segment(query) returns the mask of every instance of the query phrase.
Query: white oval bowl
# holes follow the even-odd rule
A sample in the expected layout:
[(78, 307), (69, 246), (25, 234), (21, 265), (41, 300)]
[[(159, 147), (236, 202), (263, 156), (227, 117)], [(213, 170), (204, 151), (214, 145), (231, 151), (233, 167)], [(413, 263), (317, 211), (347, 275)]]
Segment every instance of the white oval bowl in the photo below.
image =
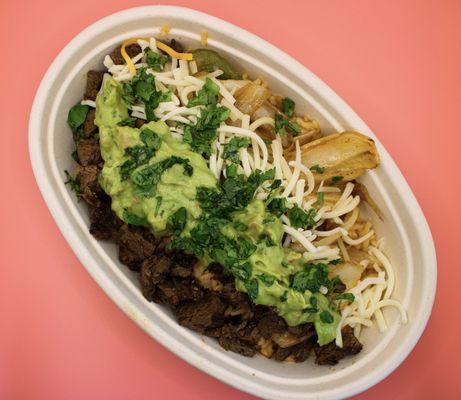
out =
[[(220, 19), (187, 8), (162, 6), (148, 6), (126, 10), (109, 16), (91, 25), (74, 38), (58, 55), (44, 77), (36, 95), (30, 116), (29, 145), (33, 169), (43, 196), (58, 226), (86, 269), (113, 301), (146, 332), (180, 357), (209, 374), (233, 386), (261, 397), (273, 399), (333, 399), (349, 397), (367, 389), (386, 377), (407, 357), (423, 332), (431, 312), (436, 286), (436, 259), (432, 237), (424, 216), (411, 190), (394, 162), (376, 137), (361, 119), (329, 87), (302, 65), (280, 50), (254, 35)], [(382, 165), (362, 178), (386, 216), (385, 224), (370, 215), (379, 235), (385, 237), (384, 249), (394, 265), (398, 279), (393, 297), (401, 301), (409, 316), (409, 323), (401, 326), (396, 310), (384, 310), (390, 328), (381, 335), (376, 328), (366, 329), (361, 338), (365, 348), (359, 355), (344, 359), (335, 367), (316, 366), (312, 360), (299, 364), (278, 363), (261, 357), (248, 358), (223, 350), (215, 341), (179, 326), (167, 308), (146, 301), (141, 294), (136, 275), (118, 262), (116, 245), (95, 240), (88, 232), (88, 217), (85, 205), (78, 202), (63, 182), (65, 169), (73, 170), (74, 164), (71, 155), (74, 145), (66, 120), (69, 108), (82, 98), (87, 70), (102, 67), (103, 57), (126, 38), (158, 34), (158, 27), (167, 22), (173, 27), (169, 35), (185, 43), (199, 43), (201, 30), (206, 29), (209, 34), (209, 46), (232, 58), (253, 75), (266, 79), (275, 93), (289, 96), (296, 101), (299, 109), (318, 119), (325, 134), (352, 128), (375, 139), (382, 161)]]

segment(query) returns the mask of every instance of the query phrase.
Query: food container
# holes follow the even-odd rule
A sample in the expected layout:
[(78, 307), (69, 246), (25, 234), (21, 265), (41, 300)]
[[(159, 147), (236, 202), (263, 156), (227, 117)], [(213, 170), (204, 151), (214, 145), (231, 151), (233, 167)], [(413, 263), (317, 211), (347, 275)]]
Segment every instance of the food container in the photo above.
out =
[[(360, 118), (325, 84), (307, 69), (285, 53), (256, 36), (222, 20), (193, 10), (178, 7), (148, 6), (123, 11), (107, 17), (90, 26), (73, 39), (57, 57), (42, 80), (31, 111), (29, 133), (30, 156), (37, 181), (47, 204), (63, 234), (87, 270), (106, 293), (131, 319), (156, 340), (185, 360), (209, 374), (237, 388), (265, 398), (276, 399), (322, 399), (345, 398), (363, 391), (386, 377), (407, 357), (422, 334), (431, 312), (436, 286), (436, 261), (433, 241), (425, 218), (409, 187), (395, 163), (376, 137)], [(186, 44), (199, 43), (202, 29), (208, 30), (210, 47), (218, 50), (239, 64), (253, 76), (261, 77), (268, 81), (274, 92), (289, 96), (296, 102), (300, 110), (318, 119), (325, 133), (354, 129), (375, 138), (382, 162), (379, 168), (366, 174), (362, 179), (386, 216), (383, 222), (370, 215), (380, 236), (386, 237), (383, 248), (395, 266), (397, 283), (394, 295), (408, 311), (409, 323), (401, 325), (397, 310), (384, 310), (390, 328), (381, 335), (376, 328), (366, 329), (361, 337), (365, 349), (357, 356), (344, 359), (335, 367), (316, 366), (311, 360), (301, 364), (279, 363), (262, 357), (246, 358), (224, 350), (213, 340), (179, 326), (167, 308), (146, 301), (141, 294), (136, 275), (118, 262), (116, 245), (95, 240), (88, 232), (88, 216), (85, 204), (79, 202), (64, 184), (64, 170), (74, 170), (72, 134), (66, 123), (68, 109), (82, 98), (87, 70), (102, 67), (103, 57), (126, 38), (158, 35), (160, 26), (167, 23), (172, 27), (170, 35)]]

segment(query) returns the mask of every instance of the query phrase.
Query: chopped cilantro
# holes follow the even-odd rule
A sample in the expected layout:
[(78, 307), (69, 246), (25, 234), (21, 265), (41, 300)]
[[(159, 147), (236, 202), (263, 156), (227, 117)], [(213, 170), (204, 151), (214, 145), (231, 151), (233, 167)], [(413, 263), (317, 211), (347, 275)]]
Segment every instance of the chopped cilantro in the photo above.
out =
[(167, 56), (163, 54), (152, 51), (151, 49), (147, 49), (146, 54), (146, 61), (147, 65), (155, 71), (158, 72), (162, 71), (165, 65), (168, 60), (168, 56)]
[(292, 117), (294, 113), (295, 106), (295, 102), (289, 98), (285, 97), (282, 101), (282, 112), (289, 117)]
[(71, 128), (73, 133), (81, 133), (82, 128), (89, 110), (89, 106), (78, 103), (72, 107), (69, 111), (67, 120), (68, 124)]
[(211, 155), (211, 143), (215, 140), (217, 133), (217, 129), (221, 123), (228, 118), (230, 111), (228, 108), (218, 106), (213, 104), (204, 109), (202, 109), (199, 117), (195, 125), (185, 125), (183, 138), (184, 142), (189, 143), (194, 151), (208, 157)]
[(168, 101), (171, 97), (171, 92), (165, 93), (156, 90), (155, 83), (155, 76), (146, 72), (146, 68), (140, 68), (131, 83), (123, 83), (123, 93), (122, 98), (128, 107), (138, 101), (144, 103), (147, 121), (153, 121), (158, 120), (154, 112), (160, 102)]
[(351, 302), (355, 300), (355, 296), (351, 293), (343, 293), (333, 296), (332, 300), (336, 301), (340, 300), (344, 300), (351, 301)]
[(275, 116), (275, 130), (276, 134), (278, 134), (282, 136), (286, 134), (288, 129), (293, 135), (297, 135), (301, 132), (301, 128), (298, 124), (287, 119), (283, 117), (283, 115), (277, 113)]
[(269, 287), (272, 286), (275, 281), (275, 277), (271, 275), (265, 274), (261, 274), (257, 276), (259, 280), (265, 284), (265, 285)]
[(280, 298), (279, 298), (281, 302), (283, 302), (287, 301), (288, 295), (288, 291), (285, 291)]
[(300, 271), (296, 273), (292, 276), (292, 280), (291, 287), (295, 290), (301, 292), (308, 290), (313, 293), (319, 292), (321, 286), (329, 287), (331, 282), (328, 278), (328, 268), (326, 264), (320, 263), (315, 264), (310, 262), (306, 267), (304, 271)]
[(274, 214), (279, 217), (287, 211), (287, 202), (286, 198), (282, 198), (276, 197), (278, 198), (273, 198), (267, 205), (268, 210)]
[(322, 167), (317, 164), (311, 167), (310, 168), (311, 171), (316, 172), (320, 174), (323, 174), (325, 171), (325, 167)]
[(80, 199), (82, 195), (81, 188), (79, 182), (73, 177), (70, 174), (67, 170), (65, 170), (66, 180), (64, 183), (67, 185), (69, 185), (70, 189), (74, 192), (77, 198)]
[(140, 196), (148, 197), (153, 195), (163, 173), (168, 169), (178, 164), (184, 166), (184, 175), (192, 176), (193, 172), (193, 168), (189, 163), (188, 159), (175, 156), (172, 156), (157, 163), (148, 165), (134, 171), (131, 175), (131, 179), (138, 188), (137, 194)]
[(343, 178), (343, 176), (333, 176), (332, 178), (332, 182), (335, 183), (340, 182)]
[(163, 200), (162, 196), (156, 196), (156, 204), (154, 212), (154, 215), (157, 216), (161, 206), (161, 204)]
[(152, 149), (156, 151), (160, 148), (162, 142), (162, 138), (156, 133), (150, 129), (146, 128), (141, 130), (140, 137), (141, 140), (147, 147)]
[(231, 271), (235, 277), (236, 276), (239, 279), (245, 282), (248, 280), (251, 275), (251, 266), (248, 262), (244, 262), (246, 263), (233, 265), (231, 268)]
[(167, 224), (170, 231), (173, 235), (177, 236), (181, 234), (185, 227), (187, 222), (187, 210), (185, 207), (181, 207), (171, 215), (168, 220)]
[(314, 204), (319, 206), (319, 207), (323, 206), (324, 202), (324, 192), (317, 192), (317, 200)]
[(236, 230), (240, 232), (244, 232), (248, 230), (248, 226), (245, 224), (241, 222), (235, 222), (233, 225)]
[(217, 189), (200, 187), (197, 190), (197, 198), (201, 205), (202, 210), (216, 216), (227, 218), (232, 212), (242, 210), (248, 205), (253, 198), (255, 192), (264, 181), (273, 179), (276, 171), (272, 169), (263, 173), (259, 170), (254, 171), (246, 181), (244, 175), (236, 175), (225, 180), (221, 183)]
[(147, 220), (145, 217), (141, 217), (137, 215), (132, 213), (125, 209), (123, 212), (122, 218), (125, 223), (132, 225), (138, 226), (142, 226), (147, 225)]
[(235, 163), (239, 162), (239, 149), (248, 147), (250, 144), (250, 140), (245, 137), (233, 137), (228, 143), (224, 145), (224, 148), (222, 156), (223, 159), (227, 159)]
[(206, 106), (209, 105), (216, 105), (219, 92), (219, 86), (215, 83), (209, 78), (207, 77), (205, 83), (202, 88), (198, 92), (196, 97), (192, 99), (188, 102), (187, 107), (192, 107), (202, 105)]
[(290, 209), (288, 211), (288, 217), (293, 227), (298, 228), (307, 229), (314, 226), (315, 222), (314, 218), (316, 215), (316, 210), (312, 208), (307, 212), (305, 211), (297, 205), (295, 205)]
[(140, 166), (148, 163), (150, 159), (154, 156), (156, 151), (160, 148), (162, 139), (158, 134), (147, 128), (144, 128), (140, 134), (140, 138), (144, 145), (137, 145), (125, 148), (124, 155), (129, 158), (120, 166), (120, 174), (122, 181), (128, 179), (133, 171)]
[(259, 285), (257, 280), (255, 279), (251, 279), (251, 280), (246, 282), (245, 285), (245, 287), (249, 296), (251, 300), (255, 300), (257, 298), (259, 290)]
[(135, 126), (136, 118), (130, 117), (129, 117), (124, 120), (121, 121), (116, 125), (121, 126), (128, 126), (133, 127)]
[(328, 311), (324, 310), (326, 311), (322, 311), (319, 316), (320, 316), (320, 318), (321, 322), (330, 324), (334, 322), (334, 318), (332, 314)]

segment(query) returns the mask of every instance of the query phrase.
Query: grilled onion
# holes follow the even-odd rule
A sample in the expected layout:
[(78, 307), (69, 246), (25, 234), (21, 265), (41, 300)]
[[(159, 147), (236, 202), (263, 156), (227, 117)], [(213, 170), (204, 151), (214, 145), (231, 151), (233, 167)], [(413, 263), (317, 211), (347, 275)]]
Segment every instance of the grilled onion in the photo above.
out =
[(353, 131), (347, 131), (342, 133), (326, 136), (306, 144), (302, 146), (302, 161), (304, 165), (313, 169), (315, 179), (318, 183), (323, 180), (328, 181), (339, 179), (343, 182), (352, 180), (362, 175), (369, 169), (377, 167), (380, 163), (379, 156), (374, 141), (368, 137)]

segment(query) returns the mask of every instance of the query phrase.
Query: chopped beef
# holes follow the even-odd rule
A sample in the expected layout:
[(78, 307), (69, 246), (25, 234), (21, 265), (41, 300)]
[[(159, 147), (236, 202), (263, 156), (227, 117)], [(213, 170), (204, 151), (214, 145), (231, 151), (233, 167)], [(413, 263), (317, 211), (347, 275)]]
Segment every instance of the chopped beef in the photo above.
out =
[(153, 255), (156, 248), (157, 241), (149, 229), (142, 227), (138, 227), (125, 224), (120, 228), (117, 240), (119, 247), (119, 260), (133, 270), (138, 271), (140, 270), (142, 262)]
[(323, 346), (316, 345), (314, 349), (316, 357), (316, 363), (320, 365), (334, 365), (338, 363), (341, 359), (348, 355), (354, 355), (360, 352), (362, 348), (361, 344), (355, 336), (354, 336), (352, 328), (349, 327), (345, 327), (342, 332), (343, 342), (343, 347), (341, 348), (339, 347), (333, 342)]
[(98, 180), (99, 168), (95, 165), (91, 165), (85, 166), (77, 165), (77, 170), (76, 179), (79, 183), (83, 199), (90, 205), (95, 207), (99, 207), (101, 203), (101, 200), (105, 195), (100, 186)]
[(288, 360), (296, 362), (304, 362), (309, 356), (316, 341), (312, 339), (308, 339), (293, 346), (283, 348), (278, 346), (273, 356), (277, 361), (288, 361)]
[(100, 71), (90, 70), (87, 74), (87, 79), (86, 90), (84, 95), (84, 99), (92, 100), (96, 100), (96, 97), (101, 87), (105, 71)]
[(140, 128), (148, 121), (139, 118), (136, 118), (135, 122), (135, 126), (136, 128)]
[(226, 350), (235, 352), (248, 357), (251, 357), (255, 355), (257, 346), (253, 336), (252, 335), (252, 328), (248, 329), (238, 330), (231, 326), (227, 325), (222, 328), (222, 329), (218, 339), (219, 344)]
[(81, 165), (86, 166), (93, 165), (97, 165), (102, 162), (99, 144), (97, 140), (93, 138), (86, 138), (84, 139), (80, 139), (77, 143), (76, 148), (77, 146), (77, 153), (78, 159)]
[(175, 311), (179, 323), (183, 326), (187, 327), (200, 333), (206, 333), (207, 329), (215, 328), (223, 324), (224, 313), (226, 306), (220, 299), (218, 295), (209, 292), (201, 301), (191, 303), (187, 303), (178, 307)]
[(174, 50), (179, 53), (183, 53), (184, 52), (184, 48), (182, 44), (174, 39), (173, 40), (172, 38), (168, 44), (169, 48), (170, 47)]
[(96, 239), (101, 240), (116, 240), (118, 233), (119, 228), (123, 223), (115, 214), (110, 207), (110, 200), (101, 201), (100, 207), (89, 206), (90, 226), (90, 232)]
[(147, 300), (152, 301), (156, 298), (155, 293), (157, 289), (157, 285), (164, 279), (164, 275), (168, 272), (171, 264), (171, 261), (169, 257), (162, 254), (153, 254), (152, 256), (142, 262), (141, 267), (140, 273), (140, 277), (141, 289), (144, 296)]
[(262, 315), (258, 321), (258, 329), (262, 336), (266, 339), (270, 338), (275, 333), (281, 333), (287, 331), (287, 326), (285, 322), (274, 310), (268, 309), (268, 311)]
[[(125, 61), (121, 54), (121, 46), (117, 46), (111, 54), (110, 56), (115, 65), (120, 65), (125, 64)], [(125, 47), (126, 52), (130, 58), (132, 58), (141, 52), (141, 47), (137, 44), (132, 44)]]
[(96, 133), (98, 129), (96, 125), (95, 124), (95, 109), (91, 108), (88, 112), (83, 126), (83, 130), (84, 136), (88, 138), (92, 136)]

